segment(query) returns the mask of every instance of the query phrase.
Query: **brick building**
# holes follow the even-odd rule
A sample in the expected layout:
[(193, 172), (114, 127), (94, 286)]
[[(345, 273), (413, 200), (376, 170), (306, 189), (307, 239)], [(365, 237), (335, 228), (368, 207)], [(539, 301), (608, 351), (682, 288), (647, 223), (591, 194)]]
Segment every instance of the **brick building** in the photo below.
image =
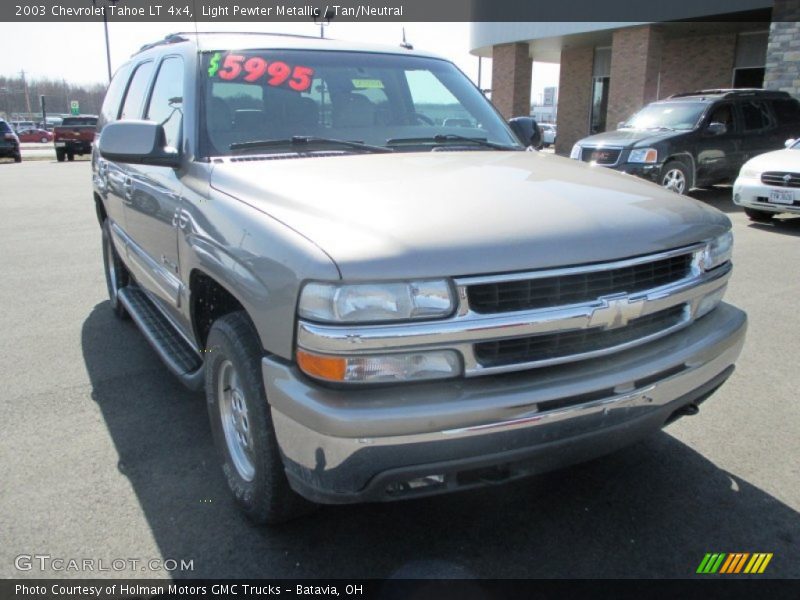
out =
[(691, 12), (684, 8), (682, 14), (670, 14), (660, 23), (619, 23), (474, 23), (472, 31), (472, 54), (492, 57), (492, 100), (505, 117), (529, 114), (532, 61), (560, 63), (557, 154), (568, 154), (575, 141), (592, 133), (613, 129), (645, 104), (678, 92), (707, 88), (761, 87), (784, 90), (800, 97), (800, 0), (729, 0), (723, 5), (737, 9), (735, 13), (719, 12), (720, 2), (698, 2)]

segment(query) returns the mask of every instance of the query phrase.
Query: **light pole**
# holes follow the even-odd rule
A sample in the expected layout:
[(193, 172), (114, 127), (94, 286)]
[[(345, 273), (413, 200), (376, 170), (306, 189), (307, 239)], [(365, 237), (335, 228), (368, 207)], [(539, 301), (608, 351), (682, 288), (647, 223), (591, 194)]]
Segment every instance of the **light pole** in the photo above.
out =
[[(103, 9), (103, 19), (105, 39), (106, 53), (107, 63), (108, 79), (110, 84), (112, 77), (112, 73), (110, 53), (110, 46), (108, 26), (107, 5), (102, 7)], [(106, 0), (107, 3), (116, 4), (117, 0)], [(96, 6), (96, 0), (92, 0), (92, 4)]]

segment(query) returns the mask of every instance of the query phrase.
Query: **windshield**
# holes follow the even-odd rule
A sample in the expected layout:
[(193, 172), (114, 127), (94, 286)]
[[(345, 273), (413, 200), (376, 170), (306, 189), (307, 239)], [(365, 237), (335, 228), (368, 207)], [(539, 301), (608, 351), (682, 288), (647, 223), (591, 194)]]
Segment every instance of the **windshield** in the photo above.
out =
[[(486, 150), (488, 146), (464, 138), (519, 150), (521, 146), (503, 121), (479, 91), (460, 71), (447, 61), (410, 56), (349, 52), (277, 50), (205, 52), (203, 63), (203, 93), (204, 105), (202, 147), (203, 156), (218, 156), (244, 152), (275, 153), (297, 150), (297, 144), (287, 144), (287, 148), (254, 145), (247, 142), (299, 138), (338, 140), (383, 147), (389, 142), (395, 151), (442, 149), (453, 147)], [(326, 145), (328, 151), (349, 152), (355, 147)], [(304, 142), (303, 147), (316, 148)]]
[(650, 104), (638, 112), (622, 126), (623, 128), (640, 129), (660, 129), (691, 130), (697, 125), (708, 104), (696, 102), (668, 102)]

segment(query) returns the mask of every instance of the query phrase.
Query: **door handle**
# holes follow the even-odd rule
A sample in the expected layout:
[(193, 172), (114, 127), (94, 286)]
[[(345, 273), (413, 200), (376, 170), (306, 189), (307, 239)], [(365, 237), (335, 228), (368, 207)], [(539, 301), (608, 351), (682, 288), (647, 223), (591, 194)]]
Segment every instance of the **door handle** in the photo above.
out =
[(125, 177), (123, 184), (124, 193), (125, 197), (128, 201), (132, 200), (133, 192), (133, 181), (131, 177)]

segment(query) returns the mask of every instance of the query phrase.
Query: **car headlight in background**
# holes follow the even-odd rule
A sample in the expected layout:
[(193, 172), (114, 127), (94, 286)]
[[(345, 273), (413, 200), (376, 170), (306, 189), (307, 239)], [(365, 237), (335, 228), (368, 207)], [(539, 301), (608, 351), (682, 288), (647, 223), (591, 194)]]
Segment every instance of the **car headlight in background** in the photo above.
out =
[(310, 376), (323, 381), (345, 383), (386, 383), (419, 381), (451, 378), (459, 376), (462, 370), (458, 353), (452, 350), (374, 355), (334, 356), (317, 354), (298, 349), (296, 355), (298, 365), (303, 372)]
[(570, 158), (580, 160), (581, 158), (581, 154), (582, 148), (579, 144), (575, 144), (571, 149)]
[(445, 280), (432, 281), (412, 281), (392, 283), (326, 283), (310, 282), (303, 288), (300, 298), (298, 312), (301, 317), (317, 321), (336, 323), (359, 323), (413, 320), (442, 318), (450, 315), (456, 307), (451, 284)]
[(711, 270), (731, 260), (732, 256), (733, 239), (733, 235), (731, 231), (727, 232), (715, 238), (706, 244), (702, 257), (702, 266), (706, 271)]
[(752, 167), (748, 167), (746, 163), (742, 168), (739, 173), (739, 177), (751, 179), (760, 179), (761, 174), (760, 170)]
[(628, 158), (628, 162), (633, 163), (645, 163), (649, 164), (656, 163), (658, 159), (658, 153), (656, 149), (652, 148), (638, 148), (631, 151)]

